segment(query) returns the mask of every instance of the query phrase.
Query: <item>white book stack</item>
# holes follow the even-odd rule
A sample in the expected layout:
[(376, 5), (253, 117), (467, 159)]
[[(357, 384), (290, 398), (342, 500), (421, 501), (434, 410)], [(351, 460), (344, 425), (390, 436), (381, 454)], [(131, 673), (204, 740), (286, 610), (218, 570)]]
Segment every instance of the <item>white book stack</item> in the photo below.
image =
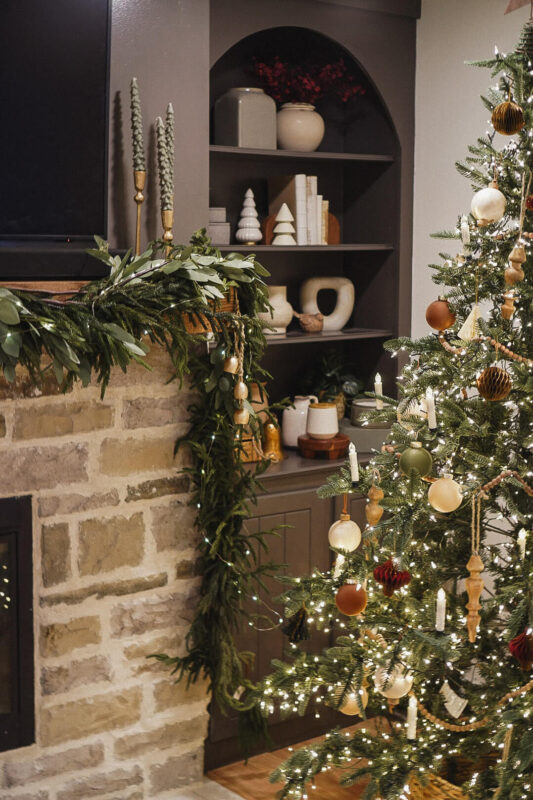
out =
[(286, 204), (294, 219), (295, 231), (295, 240), (297, 245), (328, 245), (328, 223), (329, 203), (318, 191), (318, 183), (317, 176), (308, 176), (304, 174), (276, 176), (268, 179), (269, 215), (276, 216), (283, 204)]

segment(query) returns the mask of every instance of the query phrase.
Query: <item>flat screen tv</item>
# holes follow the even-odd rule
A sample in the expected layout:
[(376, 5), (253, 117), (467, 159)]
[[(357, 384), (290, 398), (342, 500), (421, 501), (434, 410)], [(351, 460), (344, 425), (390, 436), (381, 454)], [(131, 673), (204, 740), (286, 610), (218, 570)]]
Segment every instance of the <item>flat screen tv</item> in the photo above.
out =
[(88, 241), (94, 233), (106, 235), (108, 96), (108, 65), (110, 26), (110, 0), (0, 0), (0, 238), (3, 249), (9, 243)]

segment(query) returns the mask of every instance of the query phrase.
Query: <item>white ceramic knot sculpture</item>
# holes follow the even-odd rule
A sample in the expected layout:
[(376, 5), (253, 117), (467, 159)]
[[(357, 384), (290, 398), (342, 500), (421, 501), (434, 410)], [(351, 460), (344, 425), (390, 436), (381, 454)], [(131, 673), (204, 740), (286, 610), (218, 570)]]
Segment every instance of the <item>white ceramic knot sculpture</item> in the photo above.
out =
[(317, 300), (318, 292), (323, 289), (331, 289), (337, 292), (337, 298), (335, 307), (332, 313), (324, 316), (323, 325), (323, 331), (334, 331), (341, 330), (348, 321), (353, 311), (355, 295), (354, 284), (346, 277), (317, 277), (306, 280), (300, 287), (300, 303), (304, 314), (315, 314), (320, 313)]

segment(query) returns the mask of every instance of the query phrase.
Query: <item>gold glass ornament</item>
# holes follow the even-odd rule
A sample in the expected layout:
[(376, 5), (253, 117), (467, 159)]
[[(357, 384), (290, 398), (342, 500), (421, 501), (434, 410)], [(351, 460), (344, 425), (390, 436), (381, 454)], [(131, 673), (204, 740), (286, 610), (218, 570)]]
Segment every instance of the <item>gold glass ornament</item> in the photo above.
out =
[(328, 534), (328, 540), (331, 547), (350, 552), (354, 551), (359, 545), (361, 541), (361, 531), (358, 525), (351, 519), (349, 514), (345, 513), (341, 513), (340, 518), (330, 528)]
[(491, 119), (493, 127), (498, 133), (506, 135), (513, 135), (517, 133), (523, 128), (525, 123), (523, 109), (515, 102), (508, 100), (496, 106), (493, 111)]
[(512, 387), (512, 381), (507, 371), (499, 367), (492, 366), (485, 369), (481, 374), (477, 380), (477, 388), (480, 395), (485, 399), (492, 402), (501, 400), (508, 396)]
[(472, 199), (471, 204), (471, 211), (473, 215), (477, 220), (479, 226), (484, 226), (499, 221), (504, 216), (506, 205), (506, 198), (499, 189), (497, 181), (492, 181), (488, 187), (477, 192)]
[(430, 485), (428, 492), (428, 501), (435, 510), (442, 513), (449, 513), (455, 510), (461, 505), (462, 499), (462, 493), (460, 485), (454, 481), (451, 474), (446, 474)]
[[(364, 711), (368, 704), (368, 693), (364, 685), (354, 691), (349, 693), (338, 708), (341, 713), (352, 716), (361, 715), (361, 706)], [(341, 690), (339, 690), (335, 693), (337, 701)]]
[(237, 374), (239, 369), (239, 360), (236, 355), (232, 355), (225, 359), (223, 368), (224, 372), (232, 374)]
[(392, 700), (396, 700), (408, 694), (412, 686), (413, 678), (409, 673), (404, 674), (401, 667), (397, 666), (389, 671), (383, 667), (377, 669), (373, 677), (376, 690), (385, 697)]
[(243, 400), (247, 399), (248, 395), (248, 388), (245, 382), (239, 379), (235, 384), (233, 393), (235, 399), (239, 400)]

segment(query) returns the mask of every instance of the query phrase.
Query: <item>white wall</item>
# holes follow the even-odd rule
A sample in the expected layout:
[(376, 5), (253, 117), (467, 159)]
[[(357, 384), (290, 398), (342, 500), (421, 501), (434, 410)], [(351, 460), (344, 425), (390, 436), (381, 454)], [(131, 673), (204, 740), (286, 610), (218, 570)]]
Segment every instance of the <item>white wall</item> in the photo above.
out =
[(425, 308), (438, 295), (438, 288), (431, 280), (432, 271), (426, 265), (438, 262), (438, 250), (457, 252), (455, 243), (430, 239), (430, 233), (454, 227), (458, 215), (469, 211), (472, 194), (469, 183), (455, 171), (455, 162), (463, 160), (467, 153), (467, 147), (489, 128), (489, 115), (479, 99), (491, 83), (489, 70), (465, 65), (464, 61), (491, 57), (496, 44), (502, 53), (512, 50), (519, 40), (521, 28), (529, 16), (529, 6), (505, 16), (506, 0), (422, 0), (422, 11), (417, 33), (416, 109), (414, 207), (413, 253), (412, 335), (417, 338), (429, 332), (425, 317)]

